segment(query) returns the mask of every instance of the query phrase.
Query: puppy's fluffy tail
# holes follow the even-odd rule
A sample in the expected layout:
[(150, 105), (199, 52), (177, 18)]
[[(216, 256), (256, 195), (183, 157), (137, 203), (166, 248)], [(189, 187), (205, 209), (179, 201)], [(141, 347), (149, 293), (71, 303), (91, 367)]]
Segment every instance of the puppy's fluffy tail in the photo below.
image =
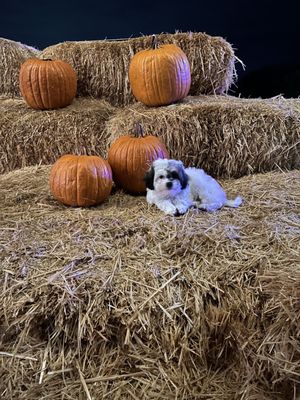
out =
[(226, 201), (225, 206), (235, 208), (241, 205), (243, 200), (242, 199), (240, 196), (238, 196), (233, 200), (228, 200)]

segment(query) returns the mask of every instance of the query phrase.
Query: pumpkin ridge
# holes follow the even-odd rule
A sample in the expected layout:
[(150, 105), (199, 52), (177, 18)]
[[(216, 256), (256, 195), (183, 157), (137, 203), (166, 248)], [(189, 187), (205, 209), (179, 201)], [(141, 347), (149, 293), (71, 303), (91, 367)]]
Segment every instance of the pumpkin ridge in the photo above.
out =
[[(133, 147), (131, 147), (131, 156), (130, 171), (133, 171), (133, 174), (128, 174), (129, 180), (128, 179), (128, 183), (130, 186), (132, 180), (135, 176), (137, 177), (139, 171), (140, 171), (142, 155), (143, 151), (143, 138), (135, 138), (133, 142)], [(136, 182), (133, 183), (136, 185)]]
[[(64, 198), (65, 194), (64, 189), (65, 189), (66, 179), (66, 172), (62, 167), (60, 164), (58, 169), (59, 173), (59, 194), (61, 199)], [(61, 183), (64, 182), (63, 184)]]
[(47, 67), (44, 73), (41, 67), (41, 63), (38, 66), (38, 75), (39, 87), (42, 100), (43, 107), (48, 110), (50, 107), (51, 100), (49, 96), (48, 73), (49, 68)]
[(57, 82), (59, 90), (58, 89), (59, 97), (59, 102), (62, 102), (63, 97), (64, 99), (65, 86), (61, 84), (61, 80), (62, 70), (60, 63), (57, 63), (53, 65), (53, 68), (59, 71), (61, 76), (57, 77)]
[[(145, 72), (143, 71), (142, 70), (142, 75), (146, 74), (145, 75), (146, 89), (147, 95), (147, 99), (148, 99), (146, 104), (149, 105), (151, 104), (151, 93), (153, 90), (154, 83), (153, 82), (153, 62), (152, 62), (149, 67), (148, 65), (149, 71), (145, 68)], [(145, 56), (144, 65), (146, 62), (146, 58)], [(148, 86), (147, 84), (148, 82)]]
[[(184, 92), (183, 90), (182, 96), (183, 98), (187, 96), (190, 90), (191, 82), (191, 69), (189, 61), (186, 55), (186, 58), (184, 57), (181, 58), (181, 72), (182, 70), (185, 74), (184, 87), (183, 85)], [(187, 77), (187, 73), (188, 71), (188, 75)]]
[(181, 57), (175, 59), (176, 67), (176, 87), (178, 87), (177, 93), (179, 93), (180, 99), (183, 95), (183, 80), (181, 79), (182, 69), (182, 59)]
[[(106, 190), (108, 194), (110, 194), (112, 187), (112, 170), (107, 160), (103, 159), (103, 161), (101, 161), (103, 164), (105, 168), (103, 168), (105, 180), (104, 179), (105, 186), (105, 190)], [(106, 191), (102, 196), (101, 201), (102, 201), (106, 198), (103, 196), (106, 196)], [(102, 170), (99, 170), (99, 174), (101, 171)], [(100, 188), (100, 185), (99, 186)]]
[(157, 151), (154, 146), (152, 142), (148, 142), (150, 143), (148, 145), (151, 150), (150, 152), (149, 150), (149, 156), (147, 157), (148, 161), (148, 167), (149, 169), (151, 165), (150, 164), (152, 163), (152, 159), (150, 159), (151, 153), (152, 154), (156, 154), (155, 155), (154, 157), (151, 157), (152, 158), (154, 159), (157, 155)]
[[(171, 71), (168, 70), (167, 73), (168, 81), (169, 91), (171, 95), (172, 99), (172, 102), (175, 97), (177, 95), (174, 93), (175, 89), (174, 87), (173, 89), (172, 80)], [(177, 86), (177, 80), (176, 82), (176, 88)]]
[[(128, 164), (129, 164), (127, 176), (128, 176), (128, 181), (127, 186), (130, 187), (131, 182), (134, 177), (138, 175), (138, 171), (140, 170), (140, 160), (142, 159), (143, 147), (143, 138), (134, 138), (132, 142), (133, 143), (130, 147), (130, 151), (131, 157)], [(136, 191), (137, 189), (137, 183), (135, 179), (133, 182), (133, 186)]]
[[(84, 197), (82, 199), (81, 205), (84, 206), (89, 202), (90, 198), (90, 193), (91, 189), (94, 189), (94, 183), (93, 174), (91, 170), (91, 163), (90, 158), (88, 161), (85, 157), (87, 156), (82, 156), (85, 158), (80, 160), (81, 162), (84, 161), (85, 163), (85, 168), (82, 168), (82, 164), (80, 164), (80, 174), (83, 173), (85, 185), (84, 189), (85, 189)], [(89, 188), (88, 192), (86, 194), (86, 188)]]
[[(64, 173), (63, 178), (64, 176), (64, 181), (62, 193), (63, 198), (66, 198), (67, 202), (68, 205), (69, 203), (69, 199), (68, 190), (68, 180), (69, 176), (68, 174), (69, 168), (64, 169), (65, 168), (61, 168), (61, 170), (63, 170), (62, 173)], [(71, 164), (72, 160), (68, 159), (66, 164), (67, 166)]]
[[(174, 53), (169, 55), (172, 59), (173, 64), (175, 61), (176, 74), (175, 75), (176, 82), (175, 93), (173, 93), (173, 99), (175, 99), (178, 95), (181, 99), (182, 98), (183, 92), (183, 83), (181, 78), (182, 68), (182, 52), (180, 48), (175, 47), (176, 51), (176, 55), (174, 58)], [(174, 52), (174, 47), (173, 50)]]
[[(34, 108), (38, 109), (42, 103), (42, 107), (43, 106), (41, 98), (39, 93), (35, 93), (32, 82), (33, 82), (32, 76), (33, 77), (35, 77), (36, 73), (36, 65), (30, 65), (31, 68), (30, 69), (29, 78), (30, 90), (32, 94), (34, 100), (35, 106)], [(38, 100), (37, 98), (38, 96)]]
[(151, 78), (154, 75), (155, 79), (155, 88), (154, 93), (155, 91), (158, 95), (158, 102), (156, 99), (156, 104), (157, 102), (159, 106), (160, 105), (163, 103), (161, 91), (159, 89), (161, 85), (159, 84), (163, 81), (161, 81), (160, 68), (160, 64), (158, 67), (157, 62), (157, 58), (153, 56), (154, 62), (152, 65), (154, 65), (154, 73), (151, 70)]
[[(150, 103), (149, 90), (149, 86), (148, 79), (146, 79), (147, 75), (147, 70), (146, 59), (148, 58), (142, 59), (144, 58), (139, 57), (140, 62), (142, 65), (142, 76), (145, 88), (146, 89), (145, 92), (147, 98), (147, 102)], [(135, 68), (137, 68), (136, 66)], [(139, 66), (138, 67), (139, 69)]]
[(78, 155), (76, 162), (76, 199), (78, 206), (80, 203), (80, 198), (79, 193), (80, 195), (79, 186), (79, 162), (80, 158)]
[[(180, 94), (180, 90), (178, 90), (178, 81), (180, 85), (180, 88), (182, 83), (180, 78), (179, 80), (178, 78), (178, 65), (179, 61), (177, 57), (177, 53), (176, 53), (175, 57), (173, 52), (173, 54), (169, 52), (170, 48), (166, 53), (166, 55), (170, 61), (170, 63), (174, 66), (175, 64), (175, 68), (172, 68), (172, 70), (168, 69), (168, 75), (170, 86), (170, 91), (171, 103), (173, 103), (177, 98), (179, 92)], [(174, 74), (175, 76), (176, 85), (172, 85), (172, 80), (174, 80), (174, 77), (171, 75)]]
[[(52, 93), (51, 98), (51, 105), (50, 103), (51, 108), (56, 108), (57, 104), (58, 103), (59, 103), (61, 97), (60, 92), (61, 94), (61, 88), (60, 79), (58, 75), (57, 77), (57, 69), (55, 64), (51, 62), (50, 64), (49, 62), (49, 71), (51, 68), (51, 75), (52, 85), (51, 89)], [(50, 75), (50, 70), (49, 73)], [(48, 81), (49, 83), (49, 78)], [(54, 91), (55, 88), (55, 93)], [(53, 88), (54, 86), (54, 90)], [(58, 102), (57, 100), (58, 98)]]
[[(177, 81), (179, 81), (179, 94), (181, 99), (184, 95), (185, 90), (186, 86), (186, 81), (182, 79), (183, 73), (183, 59), (181, 53), (180, 54), (180, 58), (177, 59)], [(184, 76), (185, 78), (185, 75)]]
[[(23, 95), (23, 90), (21, 90), (23, 97), (27, 96), (27, 92), (31, 93), (30, 94), (31, 99), (30, 102), (32, 102), (33, 100), (34, 106), (32, 107), (37, 108), (37, 103), (35, 99), (35, 97), (32, 86), (31, 73), (32, 75), (32, 65), (29, 65), (29, 70), (27, 69), (25, 70), (26, 74), (25, 78), (26, 83), (26, 87)], [(28, 86), (28, 82), (29, 84), (29, 89)], [(24, 82), (24, 77), (23, 80)]]
[[(152, 140), (151, 144), (150, 142), (149, 144), (149, 148), (150, 146), (151, 150), (150, 154), (154, 154), (154, 158), (152, 155), (151, 160), (149, 158), (149, 169), (151, 166), (153, 160), (154, 162), (154, 160), (162, 157), (160, 157), (161, 153), (161, 146), (159, 142), (157, 140), (157, 145), (159, 145), (159, 148), (155, 148), (155, 147)], [(155, 141), (156, 143), (156, 140)]]
[(96, 160), (93, 158), (90, 159), (92, 170), (93, 172), (93, 168), (95, 171), (96, 179), (95, 183), (93, 179), (93, 185), (95, 193), (95, 198), (98, 200), (100, 196), (99, 195), (99, 184), (98, 184), (100, 176), (99, 173), (99, 169), (97, 164), (96, 166)]
[[(126, 177), (126, 190), (130, 185), (130, 172), (132, 169), (134, 162), (133, 158), (134, 154), (134, 151), (136, 143), (134, 139), (135, 138), (130, 137), (132, 138), (127, 142), (125, 157), (126, 162), (125, 165), (125, 171), (122, 172), (125, 173)], [(130, 147), (133, 146), (133, 148)], [(132, 146), (131, 144), (132, 142)]]
[(45, 80), (41, 79), (41, 75), (43, 71), (41, 71), (41, 65), (39, 64), (37, 64), (36, 68), (37, 72), (38, 90), (40, 99), (41, 99), (42, 108), (48, 108), (47, 103), (47, 98), (45, 102), (44, 91), (45, 93), (44, 86), (44, 81)]
[[(79, 191), (80, 187), (77, 183), (77, 160), (76, 156), (72, 155), (69, 159), (69, 163), (67, 163), (68, 178), (68, 182), (67, 191), (69, 195), (69, 197), (68, 204), (72, 206), (77, 203), (77, 189), (78, 191), (78, 195), (80, 198), (80, 193)], [(67, 193), (66, 196), (67, 198)]]
[(125, 154), (126, 150), (126, 141), (122, 140), (120, 141), (118, 141), (118, 147), (114, 150), (112, 155), (113, 163), (115, 168), (114, 169), (115, 172), (113, 173), (116, 183), (119, 184), (119, 177), (124, 173), (122, 164), (120, 161), (123, 157), (123, 151)]
[[(109, 186), (110, 186), (108, 181), (107, 176), (109, 173), (109, 169), (106, 162), (102, 162), (103, 166), (103, 171), (101, 177), (100, 174), (101, 173), (100, 169), (97, 169), (97, 173), (99, 176), (100, 177), (104, 178), (103, 192), (104, 191), (109, 191)], [(101, 196), (101, 194), (99, 190), (101, 189), (99, 184), (98, 187), (98, 196), (101, 197), (101, 201), (103, 196)]]
[[(86, 194), (86, 187), (88, 187), (90, 191), (92, 185), (91, 181), (90, 166), (90, 161), (87, 163), (84, 158), (85, 156), (81, 155), (83, 156), (79, 156), (78, 161), (78, 168), (77, 173), (78, 185), (77, 183), (79, 193), (78, 204), (80, 207), (85, 206), (85, 204), (89, 201), (88, 194), (87, 192)], [(83, 162), (85, 163), (84, 168), (83, 166)], [(84, 182), (84, 186), (83, 187), (82, 182)]]
[(154, 146), (150, 142), (149, 140), (149, 145), (148, 143), (146, 148), (145, 146), (145, 151), (146, 167), (147, 167), (146, 170), (150, 168), (152, 161), (153, 156), (152, 158), (153, 150), (155, 155), (156, 153)]
[[(48, 86), (46, 82), (46, 89), (45, 86), (43, 76), (43, 72), (41, 68), (41, 64), (39, 63), (36, 68), (37, 70), (37, 74), (38, 88), (40, 95), (42, 106), (45, 109), (49, 108), (49, 107)], [(46, 70), (46, 80), (48, 76), (48, 67)]]
[[(96, 201), (102, 200), (102, 197), (100, 191), (100, 184), (99, 184), (101, 176), (103, 179), (103, 175), (99, 174), (101, 173), (99, 166), (100, 168), (100, 163), (104, 170), (106, 170), (106, 166), (105, 163), (99, 161), (99, 163), (97, 163), (95, 158), (92, 158), (91, 161), (92, 164), (95, 169), (96, 179), (95, 183), (94, 181), (95, 190), (96, 193), (95, 198), (98, 200)], [(106, 178), (105, 180), (105, 184), (103, 184), (103, 190), (106, 190)]]
[[(90, 192), (92, 188), (93, 190), (93, 175), (91, 172), (91, 163), (90, 159), (85, 158), (88, 157), (83, 155), (79, 157), (78, 169), (79, 169), (78, 175), (80, 184), (78, 185), (81, 190), (79, 191), (81, 201), (78, 204), (81, 206), (86, 206), (86, 204), (90, 202)], [(84, 182), (84, 186), (82, 185), (82, 181)], [(85, 189), (89, 189), (88, 191)], [(94, 204), (92, 201), (92, 205)]]
[[(51, 76), (53, 75), (51, 72), (51, 60), (49, 65), (48, 63), (48, 65), (46, 69), (46, 86), (47, 90), (48, 108), (51, 108), (49, 109), (55, 108), (55, 97), (53, 100), (53, 95), (50, 90), (50, 86), (51, 88), (53, 83), (52, 81), (53, 77)], [(54, 101), (54, 105), (53, 103)], [(40, 69), (41, 71), (41, 68)]]
[[(132, 149), (131, 150), (132, 155), (131, 162), (131, 170), (134, 171), (133, 180), (136, 175), (141, 169), (144, 150), (144, 146), (145, 142), (144, 137), (141, 137), (134, 139), (134, 144)], [(138, 158), (138, 164), (136, 165), (136, 163), (134, 159), (134, 154), (137, 154)], [(137, 169), (134, 169), (134, 165), (135, 166), (137, 166), (135, 168)]]

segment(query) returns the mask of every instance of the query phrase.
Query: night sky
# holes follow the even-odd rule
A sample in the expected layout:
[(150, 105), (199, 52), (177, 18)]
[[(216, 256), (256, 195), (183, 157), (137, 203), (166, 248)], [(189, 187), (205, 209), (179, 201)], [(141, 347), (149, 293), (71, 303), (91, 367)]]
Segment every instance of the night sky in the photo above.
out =
[(300, 6), (298, 1), (247, 0), (233, 1), (210, 0), (172, 1), (160, 1), (154, 0), (145, 2), (113, 0), (109, 1), (77, 0), (70, 2), (54, 0), (50, 2), (34, 1), (16, 1), (2, 0), (0, 11), (0, 37), (11, 39), (42, 49), (56, 43), (69, 40), (89, 40), (109, 38), (122, 38), (164, 32), (172, 33), (176, 30), (205, 32), (210, 35), (223, 37), (232, 44), (238, 57), (247, 65), (245, 71), (238, 65), (238, 88), (233, 88), (236, 95), (240, 94), (246, 97), (268, 97), (280, 94), (290, 97), (300, 96)]

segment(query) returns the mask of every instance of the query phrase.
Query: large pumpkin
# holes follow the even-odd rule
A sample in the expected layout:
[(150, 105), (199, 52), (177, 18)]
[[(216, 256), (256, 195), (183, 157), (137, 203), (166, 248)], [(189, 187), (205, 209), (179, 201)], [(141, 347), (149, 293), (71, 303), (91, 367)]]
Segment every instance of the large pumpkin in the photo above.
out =
[(168, 158), (168, 152), (164, 144), (156, 137), (151, 135), (147, 136), (143, 136), (143, 131), (141, 125), (137, 124), (134, 136), (126, 135), (120, 137), (113, 142), (108, 152), (108, 162), (112, 168), (114, 181), (117, 185), (130, 192), (135, 193), (141, 193), (146, 191), (146, 187), (144, 181), (144, 175), (149, 168), (153, 161), (159, 158)]
[(64, 204), (72, 206), (89, 206), (96, 205), (104, 201), (110, 194), (112, 186), (112, 173), (111, 168), (107, 161), (97, 156), (73, 155), (64, 155), (56, 161), (51, 170), (49, 182), (51, 192), (56, 199)]
[(19, 77), (20, 90), (23, 97), (29, 106), (33, 108), (42, 110), (47, 109), (55, 109), (64, 107), (70, 104), (76, 95), (77, 87), (77, 77), (76, 73), (71, 65), (63, 61), (59, 60), (41, 59), (33, 58), (26, 61), (21, 65)]
[(137, 100), (149, 106), (155, 106), (168, 105), (186, 97), (190, 89), (191, 79), (190, 66), (187, 58), (184, 52), (175, 44), (168, 44), (157, 47), (155, 36), (152, 43), (152, 49), (147, 50), (143, 50), (135, 54), (131, 60), (129, 68), (129, 80), (133, 94)]

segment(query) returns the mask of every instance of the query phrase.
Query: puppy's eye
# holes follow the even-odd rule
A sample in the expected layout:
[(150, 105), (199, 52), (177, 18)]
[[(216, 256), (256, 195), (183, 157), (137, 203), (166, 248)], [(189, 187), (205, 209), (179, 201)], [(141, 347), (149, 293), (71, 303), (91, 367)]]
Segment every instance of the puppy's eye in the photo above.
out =
[(161, 175), (160, 174), (159, 179), (163, 179), (164, 177), (165, 176)]
[(171, 174), (172, 178), (174, 179), (178, 179), (179, 177), (177, 172), (176, 171), (172, 171)]

